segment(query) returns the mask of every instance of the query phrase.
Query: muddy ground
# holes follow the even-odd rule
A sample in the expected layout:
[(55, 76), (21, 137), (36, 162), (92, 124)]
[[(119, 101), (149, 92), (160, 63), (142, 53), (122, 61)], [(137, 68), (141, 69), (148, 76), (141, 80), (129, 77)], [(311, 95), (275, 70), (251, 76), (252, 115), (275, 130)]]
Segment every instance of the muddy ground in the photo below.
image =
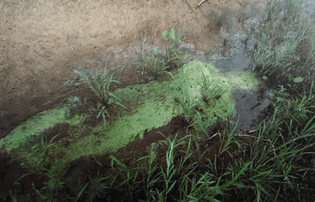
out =
[[(222, 30), (229, 31), (227, 27), (217, 26), (214, 22), (214, 14), (220, 14), (222, 8), (229, 8), (228, 14), (239, 19), (234, 26), (241, 31), (245, 30), (242, 17), (249, 9), (255, 9), (257, 13), (262, 13), (266, 1), (240, 0), (215, 0), (207, 1), (198, 8), (199, 0), (140, 1), (130, 0), (117, 1), (107, 0), (103, 1), (91, 0), (56, 0), (52, 1), (36, 0), (23, 1), (19, 0), (2, 0), (0, 4), (0, 33), (0, 109), (2, 113), (0, 127), (0, 138), (4, 137), (18, 125), (40, 111), (53, 107), (65, 98), (73, 95), (88, 99), (92, 105), (94, 101), (92, 95), (85, 86), (64, 86), (65, 82), (72, 78), (76, 69), (95, 67), (104, 67), (106, 59), (111, 70), (117, 70), (115, 76), (122, 84), (112, 86), (112, 90), (129, 85), (139, 83), (139, 73), (133, 68), (122, 70), (120, 64), (128, 64), (135, 59), (134, 53), (139, 51), (141, 43), (145, 36), (149, 38), (146, 44), (148, 50), (155, 46), (162, 48), (167, 44), (161, 39), (162, 32), (173, 27), (178, 30), (183, 23), (185, 43), (194, 45), (190, 49), (196, 58), (200, 54), (205, 54), (226, 49), (226, 44), (220, 34)], [(35, 192), (30, 183), (32, 181), (39, 189), (42, 185), (44, 179), (38, 180), (38, 176), (32, 175), (27, 176), (19, 181), (23, 188), (17, 188), (13, 186), (14, 181), (27, 172), (16, 161), (10, 162), (10, 157), (5, 157), (1, 163), (0, 178), (0, 199), (10, 201), (10, 191), (19, 193), (26, 200), (30, 200)], [(136, 156), (141, 156), (152, 142), (164, 138), (154, 135), (158, 131), (173, 134), (179, 131), (179, 135), (184, 135), (185, 129), (182, 128), (179, 120), (175, 118), (172, 122), (163, 128), (157, 129), (145, 134), (144, 140), (140, 143), (130, 144), (123, 156), (127, 161)], [(75, 169), (88, 170), (89, 173), (96, 171), (96, 164), (90, 158), (86, 159), (82, 158), (72, 164), (69, 174)], [(63, 133), (69, 126), (65, 124), (60, 124), (46, 132), (47, 136), (51, 138), (61, 131), (60, 139), (68, 134)], [(88, 168), (76, 168), (84, 161)], [(96, 123), (86, 121), (92, 126)], [(135, 152), (133, 148), (140, 149)]]

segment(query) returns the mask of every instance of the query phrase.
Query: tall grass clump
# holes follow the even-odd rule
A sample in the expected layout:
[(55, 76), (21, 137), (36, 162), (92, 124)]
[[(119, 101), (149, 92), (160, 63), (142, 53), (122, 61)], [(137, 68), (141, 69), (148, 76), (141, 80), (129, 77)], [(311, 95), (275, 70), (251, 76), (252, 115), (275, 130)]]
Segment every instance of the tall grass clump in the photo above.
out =
[[(141, 72), (147, 76), (151, 76), (155, 80), (162, 74), (169, 74), (172, 78), (173, 76), (171, 73), (167, 71), (168, 67), (167, 64), (170, 60), (167, 60), (159, 55), (163, 52), (156, 47), (149, 53), (148, 54), (146, 50), (144, 50), (144, 44), (147, 39), (146, 36), (141, 45), (141, 54), (140, 61), (136, 62), (136, 64), (138, 68)], [(171, 58), (171, 61), (173, 59), (175, 58)]]
[(192, 125), (194, 120), (194, 113), (195, 113), (193, 109), (194, 106), (198, 105), (198, 100), (197, 102), (195, 97), (194, 99), (189, 92), (189, 89), (185, 86), (184, 85), (178, 90), (179, 89), (174, 89), (174, 91), (173, 91), (175, 103), (174, 104), (174, 108), (179, 111), (180, 115), (182, 119), (182, 126), (188, 130)]
[(183, 63), (184, 62), (187, 60), (188, 56), (187, 52), (180, 50), (179, 48), (182, 43), (185, 39), (185, 36), (182, 36), (184, 29), (182, 28), (176, 35), (176, 32), (174, 28), (170, 29), (172, 30), (165, 30), (162, 34), (162, 38), (166, 41), (170, 41), (167, 46), (166, 51), (166, 56), (169, 61), (174, 61), (178, 60)]
[[(277, 0), (271, 0), (267, 6), (267, 16), (262, 22), (255, 24), (251, 29), (251, 34), (253, 34), (258, 41), (254, 48), (254, 51), (252, 57), (256, 66), (255, 70), (261, 73), (265, 78), (274, 77), (292, 81), (294, 78), (301, 77), (307, 77), (314, 71), (314, 61), (315, 49), (314, 45), (315, 37), (315, 33), (314, 22), (308, 23), (310, 21), (300, 20), (300, 14), (298, 13), (300, 9), (300, 2), (295, 0), (288, 0), (284, 2), (284, 6), (281, 8), (277, 8), (281, 1)], [(293, 35), (296, 37), (291, 37)]]
[(253, 144), (250, 144), (250, 150), (249, 159), (253, 162), (250, 166), (249, 179), (252, 185), (255, 185), (256, 200), (258, 201), (275, 197), (284, 200), (290, 195), (297, 195), (301, 190), (300, 186), (306, 177), (311, 175), (314, 171), (314, 164), (310, 161), (303, 165), (301, 162), (306, 161), (307, 157), (314, 158), (314, 142), (315, 132), (314, 95), (312, 91), (305, 93), (302, 99), (295, 99), (291, 100), (283, 87), (281, 87), (274, 105), (274, 113), (269, 121), (264, 121), (260, 124), (258, 136), (251, 136), (254, 140)]
[[(230, 189), (234, 189), (234, 187), (243, 187), (242, 183), (237, 181), (247, 167), (244, 168), (230, 177), (227, 173), (223, 176), (218, 175), (210, 169), (207, 161), (201, 157), (207, 152), (202, 153), (198, 148), (200, 148), (199, 143), (194, 141), (190, 136), (186, 136), (179, 139), (171, 139), (167, 137), (157, 145), (155, 143), (148, 155), (138, 159), (135, 164), (137, 166), (128, 169), (126, 165), (114, 157), (112, 166), (119, 170), (123, 177), (120, 189), (125, 190), (124, 193), (131, 193), (130, 197), (134, 196), (135, 198), (129, 198), (128, 201), (214, 201), (220, 201), (216, 199)], [(136, 198), (141, 195), (143, 198)]]
[(173, 68), (170, 67), (172, 63), (176, 63), (176, 61), (182, 62), (186, 61), (188, 57), (188, 53), (185, 52), (179, 49), (180, 46), (185, 37), (182, 36), (184, 30), (182, 28), (177, 35), (173, 27), (171, 30), (165, 30), (162, 34), (162, 38), (167, 41), (170, 40), (169, 44), (167, 45), (166, 52), (166, 57), (162, 56), (163, 52), (156, 47), (149, 53), (144, 49), (144, 44), (147, 39), (146, 36), (141, 45), (140, 60), (136, 64), (137, 68), (141, 71), (143, 75), (151, 77), (155, 80), (162, 74), (169, 74), (173, 79), (173, 75), (168, 71)]
[[(53, 143), (53, 140), (60, 134), (58, 134), (52, 138), (48, 143), (42, 136), (40, 143), (37, 143), (28, 149), (30, 152), (25, 152), (21, 155), (17, 156), (17, 159), (22, 160), (21, 165), (29, 170), (29, 174), (45, 174), (55, 163), (59, 161), (57, 154), (60, 153), (60, 150), (56, 143)], [(24, 177), (26, 175), (23, 175), (20, 179)]]
[(98, 119), (101, 115), (102, 117), (105, 125), (106, 123), (106, 116), (110, 116), (107, 110), (110, 105), (114, 104), (126, 108), (122, 103), (121, 105), (120, 99), (115, 94), (110, 92), (109, 87), (110, 89), (110, 84), (114, 82), (116, 83), (120, 83), (120, 82), (113, 79), (114, 72), (113, 74), (109, 76), (107, 68), (107, 61), (103, 72), (97, 72), (93, 75), (89, 75), (83, 71), (79, 71), (75, 70), (75, 71), (80, 77), (83, 82), (87, 84), (97, 97), (98, 101), (97, 108), (96, 110), (99, 111), (99, 112), (97, 116)]
[(225, 93), (226, 93), (226, 89), (214, 83), (209, 81), (207, 76), (204, 75), (204, 73), (202, 73), (203, 77), (203, 84), (201, 90), (202, 94), (207, 96), (207, 97), (213, 101), (214, 99), (218, 99), (220, 97)]
[[(66, 162), (62, 161), (58, 161), (53, 165), (47, 171), (44, 175), (48, 180), (41, 189), (41, 191), (38, 190), (34, 187), (37, 194), (37, 201), (41, 202), (48, 201), (54, 202), (55, 201), (59, 201), (55, 199), (57, 199), (63, 197), (63, 190), (66, 184), (65, 174), (68, 168), (68, 164)], [(65, 199), (66, 198), (62, 199), (65, 200)]]

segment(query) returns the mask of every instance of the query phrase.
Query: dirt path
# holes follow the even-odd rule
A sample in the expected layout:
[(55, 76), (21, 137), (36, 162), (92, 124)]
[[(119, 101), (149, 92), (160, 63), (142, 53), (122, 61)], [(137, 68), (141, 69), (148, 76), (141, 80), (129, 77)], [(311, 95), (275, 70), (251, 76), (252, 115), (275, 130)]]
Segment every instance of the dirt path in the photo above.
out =
[(213, 0), (205, 2), (198, 9), (199, 0), (180, 0), (160, 1), (128, 0), (118, 1), (106, 0), (102, 1), (92, 0), (87, 1), (79, 0), (56, 0), (52, 1), (38, 0), (27, 1), (15, 0), (2, 0), (0, 4), (1, 13), (0, 20), (0, 110), (7, 115), (2, 117), (0, 128), (0, 137), (12, 130), (18, 123), (60, 101), (63, 97), (68, 96), (75, 92), (76, 88), (58, 88), (73, 76), (73, 69), (99, 65), (104, 65), (104, 61), (108, 59), (110, 67), (124, 62), (134, 55), (135, 49), (139, 49), (141, 43), (145, 36), (149, 38), (146, 45), (164, 46), (161, 36), (162, 32), (173, 27), (178, 29), (182, 23), (186, 37), (186, 43), (194, 44), (196, 52), (201, 51), (209, 52), (221, 46), (222, 40), (219, 36), (219, 27), (215, 26), (212, 19), (213, 13), (219, 13), (223, 6), (231, 9), (230, 15), (239, 15), (238, 11), (255, 6), (259, 9), (263, 4), (252, 4), (250, 0)]

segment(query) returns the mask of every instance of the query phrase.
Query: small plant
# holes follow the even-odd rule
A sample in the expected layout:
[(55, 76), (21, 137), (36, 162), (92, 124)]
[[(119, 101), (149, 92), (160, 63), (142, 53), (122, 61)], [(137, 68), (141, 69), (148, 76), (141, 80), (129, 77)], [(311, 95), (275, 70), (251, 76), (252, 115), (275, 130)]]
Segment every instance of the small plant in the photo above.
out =
[(211, 122), (198, 111), (195, 111), (194, 122), (192, 124), (195, 129), (200, 136), (201, 138), (205, 138), (208, 137), (207, 129), (210, 125), (211, 127)]
[(106, 116), (110, 117), (110, 115), (108, 111), (107, 110), (108, 105), (107, 107), (103, 105), (101, 104), (103, 103), (99, 103), (98, 102), (97, 107), (95, 110), (93, 107), (93, 110), (98, 111), (98, 114), (96, 118), (98, 119), (101, 115), (104, 122), (104, 126), (106, 123)]
[(42, 172), (43, 170), (48, 168), (54, 163), (55, 159), (51, 157), (50, 153), (55, 153), (51, 151), (56, 151), (56, 144), (51, 142), (60, 134), (58, 134), (52, 138), (49, 142), (50, 143), (44, 142), (43, 138), (41, 138), (41, 142), (39, 145), (38, 143), (32, 146), (31, 149), (31, 154), (33, 157), (32, 161), (33, 160), (35, 164), (36, 165), (31, 167), (34, 167), (31, 169), (33, 173), (35, 173)]
[(37, 190), (33, 183), (33, 186), (36, 192), (37, 196), (36, 202), (37, 201), (46, 201), (53, 202), (58, 201), (60, 201), (55, 199), (58, 199), (67, 197), (69, 196), (64, 196), (62, 193), (62, 189), (64, 188), (66, 180), (64, 176), (67, 171), (69, 167), (69, 166), (66, 161), (62, 160), (58, 160), (48, 169), (42, 169), (45, 170), (45, 176), (48, 177), (48, 181), (44, 183), (44, 185), (41, 189), (41, 191)]
[(165, 30), (162, 34), (162, 38), (167, 41), (167, 40), (171, 39), (166, 50), (166, 58), (161, 56), (162, 53), (163, 52), (156, 47), (149, 54), (144, 48), (144, 44), (147, 38), (145, 37), (141, 45), (141, 54), (140, 61), (136, 63), (139, 70), (147, 76), (153, 77), (155, 81), (158, 77), (158, 76), (165, 73), (169, 74), (173, 78), (174, 78), (172, 74), (167, 70), (172, 62), (179, 60), (180, 61), (185, 61), (189, 55), (183, 51), (179, 50), (181, 44), (185, 37), (182, 37), (183, 29), (176, 35), (174, 28), (170, 30)]
[[(175, 151), (176, 147), (180, 146), (181, 145), (186, 143), (182, 140), (176, 141), (176, 136), (173, 141), (168, 138), (167, 138), (163, 141), (161, 141), (162, 145), (163, 143), (166, 144), (168, 147), (168, 149), (165, 156), (166, 166), (166, 168), (165, 169), (161, 168), (161, 172), (163, 181), (164, 187), (163, 191), (160, 192), (159, 196), (164, 195), (164, 200), (162, 201), (167, 201), (169, 193), (173, 190), (176, 183), (176, 179), (175, 181), (174, 178), (176, 173), (176, 169), (175, 160), (176, 155)], [(163, 198), (159, 197), (160, 200)]]
[[(113, 179), (111, 184), (110, 187), (117, 188), (123, 188), (125, 194), (127, 195), (126, 198), (130, 199), (130, 196), (132, 196), (132, 194), (138, 187), (139, 183), (138, 178), (139, 172), (137, 169), (131, 168), (131, 169), (127, 167), (124, 163), (117, 159), (115, 156), (111, 155), (110, 154), (111, 162), (111, 166), (113, 170), (117, 172), (114, 165), (115, 165), (115, 163), (119, 165), (118, 173), (117, 174)], [(113, 187), (114, 181), (118, 178), (119, 178), (123, 181), (122, 182), (117, 184), (117, 186)]]
[(165, 30), (162, 34), (162, 38), (167, 41), (167, 40), (171, 39), (171, 40), (166, 49), (166, 55), (169, 61), (178, 59), (183, 61), (187, 59), (187, 56), (184, 51), (179, 50), (179, 48), (181, 44), (185, 39), (184, 35), (183, 37), (182, 35), (184, 30), (182, 28), (177, 35), (173, 27), (171, 30)]
[(147, 39), (146, 36), (145, 38), (141, 45), (141, 57), (140, 61), (136, 63), (136, 64), (138, 68), (142, 73), (143, 74), (144, 73), (148, 76), (150, 76), (154, 78), (155, 81), (157, 79), (159, 75), (166, 73), (170, 75), (173, 79), (173, 75), (169, 72), (165, 70), (169, 67), (166, 65), (168, 61), (162, 57), (161, 57), (157, 55), (162, 53), (163, 52), (156, 47), (155, 47), (152, 52), (147, 55), (147, 53), (144, 49), (144, 44)]
[(98, 72), (94, 75), (92, 76), (88, 75), (84, 72), (75, 70), (76, 73), (80, 75), (81, 80), (85, 82), (96, 95), (98, 99), (99, 102), (96, 110), (99, 111), (97, 118), (98, 118), (102, 115), (103, 120), (105, 125), (106, 123), (106, 115), (109, 116), (107, 109), (111, 104), (115, 104), (125, 108), (127, 108), (119, 102), (121, 98), (119, 98), (109, 91), (110, 84), (113, 82), (117, 83), (121, 83), (119, 81), (113, 80), (113, 77), (114, 73), (110, 76), (108, 75), (107, 66), (107, 61), (103, 72)]
[(107, 175), (107, 177), (103, 177), (98, 171), (97, 175), (93, 177), (89, 176), (90, 182), (89, 180), (89, 184), (88, 191), (87, 192), (89, 196), (89, 200), (87, 201), (93, 201), (93, 199), (97, 197), (101, 197), (105, 192), (105, 188), (106, 190), (108, 188), (103, 181), (109, 178)]
[(280, 110), (282, 117), (287, 117), (292, 119), (299, 123), (304, 120), (305, 122), (309, 115), (314, 115), (313, 108), (315, 107), (312, 101), (314, 100), (315, 96), (313, 93), (314, 85), (314, 80), (311, 85), (311, 87), (309, 93), (304, 92), (296, 98), (295, 98), (291, 96), (287, 93), (285, 88), (281, 85), (279, 91), (277, 91), (277, 99), (276, 97), (277, 105), (279, 106), (277, 110)]
[[(219, 133), (221, 145), (220, 144), (219, 153), (220, 155), (224, 153), (224, 152), (228, 152), (228, 151), (230, 147), (231, 143), (233, 143), (234, 135), (235, 131), (237, 128), (237, 123), (232, 130), (232, 131), (227, 134), (229, 135)], [(238, 143), (237, 143), (238, 145), (240, 144)], [(235, 140), (234, 142), (236, 142)]]
[(140, 176), (142, 176), (142, 180), (144, 185), (144, 191), (147, 199), (148, 198), (152, 198), (156, 193), (154, 190), (154, 186), (160, 179), (161, 173), (157, 170), (159, 170), (159, 166), (156, 163), (156, 155), (157, 155), (155, 143), (153, 143), (150, 148), (150, 150), (149, 155), (140, 158), (135, 162), (139, 162), (140, 167), (139, 165), (138, 169), (140, 173)]
[(193, 107), (197, 105), (198, 103), (194, 100), (196, 99), (191, 98), (187, 87), (185, 86), (183, 86), (182, 93), (180, 91), (180, 93), (176, 90), (174, 90), (175, 108), (177, 108), (182, 114), (181, 113), (183, 123), (182, 124), (187, 130), (192, 126), (193, 122), (194, 114)]
[(47, 195), (49, 194), (45, 195), (47, 194), (43, 194), (37, 189), (36, 188), (33, 183), (33, 190), (34, 188), (37, 195), (36, 200), (36, 201), (41, 202), (57, 202), (57, 199), (51, 194)]
[(74, 196), (70, 196), (69, 199), (71, 201), (78, 202), (79, 200), (86, 190), (88, 185), (89, 185), (89, 182), (88, 182), (84, 185), (85, 184), (81, 184), (81, 180), (79, 177), (79, 182), (74, 185), (75, 186), (71, 185), (73, 186), (70, 185), (70, 190), (71, 188), (72, 193), (74, 193), (75, 197)]
[(202, 72), (203, 78), (203, 84), (201, 90), (202, 94), (205, 95), (210, 99), (217, 99), (221, 97), (225, 92), (224, 88), (217, 85), (212, 82), (209, 81), (207, 76), (203, 73)]
[(49, 193), (53, 193), (54, 192), (55, 197), (58, 197), (60, 193), (59, 193), (64, 186), (65, 185), (65, 181), (64, 176), (67, 170), (69, 165), (61, 160), (52, 165), (50, 169), (46, 169), (48, 173), (44, 174), (49, 178), (49, 182), (45, 182), (43, 189), (45, 189), (49, 191)]
[(209, 89), (211, 85), (211, 84), (208, 79), (204, 73), (205, 72), (202, 72), (203, 80), (202, 90), (206, 90), (205, 91)]

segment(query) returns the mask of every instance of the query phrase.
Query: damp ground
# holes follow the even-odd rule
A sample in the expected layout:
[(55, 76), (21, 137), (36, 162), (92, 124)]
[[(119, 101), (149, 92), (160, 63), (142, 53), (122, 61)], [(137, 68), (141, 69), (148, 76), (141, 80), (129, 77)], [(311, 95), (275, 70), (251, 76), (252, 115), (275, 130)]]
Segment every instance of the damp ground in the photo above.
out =
[[(63, 103), (68, 103), (69, 98), (77, 97), (84, 104), (78, 105), (69, 111), (72, 118), (79, 114), (90, 113), (87, 106), (92, 106), (96, 104), (95, 97), (86, 85), (63, 85), (70, 79), (74, 78), (74, 69), (92, 69), (104, 67), (106, 60), (117, 78), (121, 83), (110, 86), (112, 91), (125, 88), (129, 86), (148, 83), (136, 69), (128, 65), (138, 59), (134, 53), (139, 53), (140, 45), (144, 37), (150, 37), (145, 49), (150, 50), (156, 46), (162, 49), (165, 45), (161, 38), (162, 31), (173, 27), (179, 29), (181, 24), (184, 24), (184, 34), (187, 38), (181, 48), (191, 53), (191, 61), (195, 59), (206, 63), (210, 63), (228, 78), (229, 74), (240, 74), (252, 71), (251, 51), (255, 43), (255, 39), (250, 39), (248, 44), (244, 43), (245, 39), (246, 21), (259, 18), (263, 11), (264, 5), (260, 0), (258, 5), (251, 1), (215, 1), (207, 2), (196, 8), (199, 2), (178, 1), (158, 2), (142, 1), (103, 2), (83, 1), (58, 1), (51, 3), (38, 0), (30, 2), (21, 2), (3, 1), (0, 5), (4, 10), (1, 29), (2, 35), (2, 54), (0, 70), (1, 74), (1, 90), (0, 107), (2, 111), (0, 133), (1, 138), (5, 138), (15, 128), (35, 115), (46, 110), (53, 109)], [(273, 112), (269, 107), (274, 95), (273, 90), (261, 85), (254, 88), (238, 88), (232, 95), (236, 113), (232, 120), (239, 123), (239, 129), (249, 131), (255, 129), (257, 121)], [(1, 180), (0, 197), (9, 199), (9, 192), (18, 192), (19, 198), (30, 199), (36, 194), (30, 181), (38, 188), (42, 187), (45, 179), (33, 174), (23, 177), (19, 181), (23, 188), (13, 186), (14, 182), (28, 171), (16, 161), (3, 152), (0, 173)], [(138, 137), (116, 153), (117, 157), (124, 160), (127, 164), (136, 158), (147, 154), (149, 145), (165, 138), (160, 133), (166, 134), (170, 137), (177, 135), (181, 137), (185, 136), (188, 128), (183, 128), (179, 117), (174, 117), (165, 125), (142, 132), (143, 137)], [(86, 138), (101, 121), (94, 113), (84, 118), (84, 128), (80, 128), (69, 122), (58, 123), (47, 127), (39, 137), (35, 137), (25, 149), (39, 142), (41, 137), (46, 137), (48, 142), (53, 136), (59, 136), (53, 141), (57, 142), (68, 136), (70, 132), (80, 130), (80, 136), (72, 138)], [(68, 176), (80, 172), (81, 181), (85, 181), (88, 174), (98, 171), (98, 161), (110, 166), (108, 155), (94, 155), (81, 157), (71, 162), (71, 167), (68, 171)], [(234, 23), (233, 29), (229, 29), (215, 25), (213, 18), (213, 13), (220, 13), (222, 7), (230, 8)], [(208, 129), (214, 134), (219, 126)], [(17, 150), (13, 155), (17, 158), (21, 151)], [(69, 145), (73, 142), (69, 141), (62, 144)], [(212, 145), (218, 144), (213, 140)], [(101, 143), (95, 142), (96, 146)]]

